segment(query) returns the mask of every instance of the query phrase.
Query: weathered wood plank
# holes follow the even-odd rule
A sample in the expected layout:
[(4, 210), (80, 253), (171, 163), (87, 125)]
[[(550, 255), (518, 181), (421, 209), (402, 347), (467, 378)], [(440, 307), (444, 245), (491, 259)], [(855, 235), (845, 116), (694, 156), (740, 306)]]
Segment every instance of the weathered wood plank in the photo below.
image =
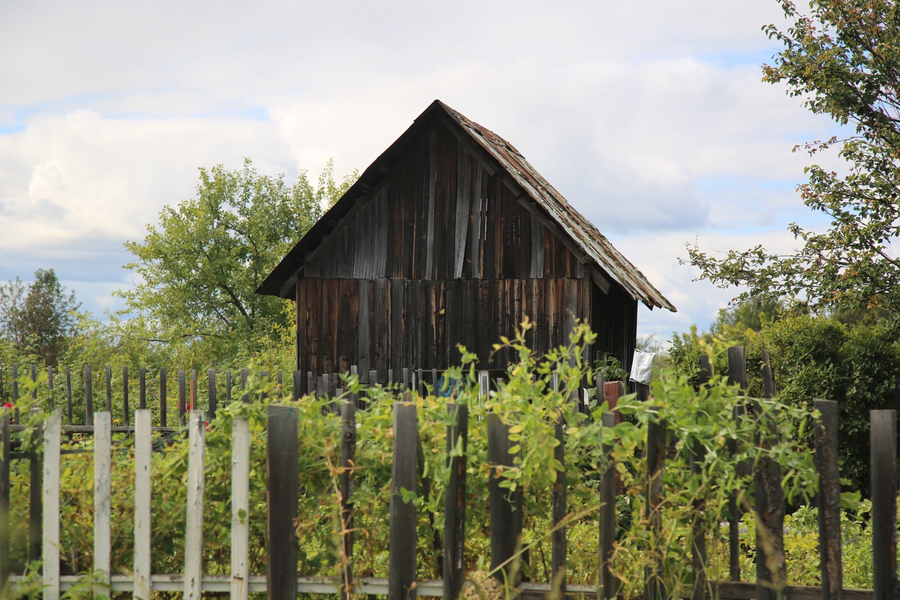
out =
[(364, 383), (367, 377), (370, 361), (370, 352), (371, 345), (369, 328), (373, 315), (370, 297), (370, 293), (372, 289), (372, 282), (367, 280), (360, 280), (357, 285), (358, 291), (357, 330), (357, 363), (360, 373), (361, 382)]
[(205, 490), (204, 468), (205, 464), (205, 416), (202, 411), (194, 409), (189, 412), (188, 439), (187, 500), (185, 535), (184, 598), (199, 600), (201, 596), (203, 545), (203, 509)]
[(895, 410), (871, 410), (870, 415), (870, 453), (872, 518), (871, 522), (873, 561), (873, 588), (875, 600), (887, 600), (896, 598), (897, 582), (897, 515), (896, 511), (897, 479), (896, 459), (897, 453), (897, 422)]
[(42, 568), (43, 598), (50, 600), (58, 600), (60, 594), (60, 477), (61, 413), (55, 409), (47, 420), (44, 428), (43, 485), (43, 506), (44, 504), (42, 551), (43, 564)]
[(436, 161), (436, 131), (432, 131), (429, 135), (428, 159), (427, 204), (426, 247), (426, 258), (423, 279), (428, 280), (432, 279), (434, 275), (435, 211)]
[(294, 407), (271, 405), (268, 407), (267, 448), (268, 494), (267, 529), (267, 582), (269, 598), (275, 600), (294, 600), (297, 596), (297, 543), (293, 518), (297, 515), (299, 498), (298, 479), (298, 410)]
[[(503, 477), (496, 474), (496, 469), (492, 469), (492, 473), (489, 483), (490, 525), (491, 537), (491, 570), (497, 570), (495, 576), (501, 581), (508, 581), (515, 587), (521, 574), (514, 563), (514, 557), (520, 543), (521, 529), (521, 495), (510, 493), (508, 488), (499, 487)], [(497, 414), (490, 412), (487, 416), (488, 448), (488, 462), (491, 466), (508, 467), (513, 465), (513, 456), (509, 454), (510, 443), (508, 429)]]
[(96, 414), (96, 422), (94, 434), (94, 561), (93, 565), (94, 573), (101, 578), (101, 582), (108, 585), (111, 572), (110, 566), (111, 550), (110, 523), (111, 511), (111, 413), (103, 411)]
[[(600, 476), (600, 500), (601, 504), (599, 514), (600, 586), (599, 596), (601, 600), (611, 600), (616, 597), (618, 586), (618, 580), (613, 574), (611, 568), (617, 524), (616, 519), (616, 490), (615, 467), (611, 445), (604, 445), (602, 449), (605, 461)], [(602, 427), (611, 428), (616, 425), (616, 415), (611, 412), (605, 412), (602, 416)], [(598, 385), (598, 394), (602, 394), (603, 388)]]
[(137, 410), (135, 416), (135, 467), (134, 554), (133, 574), (134, 578), (133, 596), (135, 600), (150, 600), (151, 590), (151, 492), (151, 435), (152, 417), (149, 410)]
[(130, 426), (130, 417), (129, 394), (129, 388), (128, 367), (123, 365), (122, 370), (122, 376), (123, 388), (122, 392), (123, 396), (123, 414), (125, 426)]
[[(161, 367), (159, 371), (159, 405), (159, 420), (161, 428), (167, 426), (167, 367)], [(135, 416), (135, 421), (137, 425), (137, 416)]]
[(353, 471), (356, 460), (356, 420), (355, 416), (356, 406), (352, 401), (341, 405), (341, 446), (340, 467), (341, 471), (339, 485), (341, 497), (341, 553), (340, 562), (341, 600), (347, 600), (352, 589), (353, 579), (353, 555), (354, 535), (352, 494), (354, 485), (353, 480)]
[(825, 400), (814, 400), (814, 409), (821, 413), (815, 424), (814, 434), (815, 444), (815, 463), (819, 476), (818, 507), (820, 562), (821, 579), (823, 590), (823, 600), (841, 600), (843, 593), (840, 486), (840, 480), (838, 462), (838, 406), (836, 402)]
[[(667, 426), (665, 420), (653, 420), (648, 423), (647, 434), (647, 469), (650, 477), (645, 508), (645, 517), (649, 522), (649, 526), (651, 530), (651, 540), (659, 540), (662, 533), (662, 523), (659, 508), (663, 501), (663, 474), (665, 462), (667, 443)], [(649, 600), (663, 600), (666, 596), (663, 581), (662, 564), (648, 566), (645, 571), (644, 599)]]
[(10, 420), (11, 411), (4, 407), (0, 407), (0, 589), (5, 589), (10, 572), (10, 528), (9, 524), (10, 508)]
[(455, 224), (454, 249), (454, 263), (453, 277), (457, 279), (462, 276), (464, 265), (472, 190), (471, 172), (472, 168), (471, 156), (462, 144), (458, 145)]
[(388, 593), (389, 600), (414, 600), (417, 596), (416, 583), (417, 558), (416, 505), (412, 502), (404, 502), (403, 491), (416, 493), (416, 463), (417, 459), (416, 442), (418, 433), (416, 407), (408, 391), (404, 394), (403, 401), (394, 403), (394, 428), (392, 474), (390, 509), (390, 553)]
[(238, 417), (232, 421), (232, 518), (231, 531), (231, 574), (230, 579), (231, 599), (247, 600), (249, 592), (249, 479), (250, 458), (249, 447), (250, 442), (249, 425), (246, 419)]
[(448, 414), (453, 415), (454, 424), (447, 427), (446, 446), (447, 458), (450, 475), (445, 494), (445, 516), (443, 570), (443, 598), (459, 598), (465, 580), (464, 561), (465, 543), (466, 483), (468, 427), (468, 405), (448, 403)]
[[(93, 392), (92, 375), (91, 367), (87, 365), (84, 369), (85, 399), (86, 407), (86, 425), (93, 426), (94, 424)], [(17, 396), (17, 382), (14, 381), (14, 396)], [(18, 415), (17, 413), (16, 424), (18, 424)], [(15, 364), (14, 366), (14, 377), (15, 375)]]

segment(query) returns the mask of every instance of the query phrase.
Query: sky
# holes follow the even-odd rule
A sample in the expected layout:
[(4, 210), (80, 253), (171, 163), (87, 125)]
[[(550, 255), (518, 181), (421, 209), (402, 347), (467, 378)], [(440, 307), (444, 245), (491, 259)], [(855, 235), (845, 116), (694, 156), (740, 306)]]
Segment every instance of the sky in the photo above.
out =
[(695, 324), (705, 330), (739, 290), (718, 290), (678, 261), (689, 242), (712, 254), (757, 245), (785, 253), (797, 245), (785, 228), (792, 222), (819, 230), (827, 223), (804, 207), (795, 189), (811, 159), (793, 146), (832, 135), (837, 129), (827, 118), (810, 114), (783, 86), (762, 83), (760, 65), (771, 60), (779, 47), (760, 30), (764, 24), (787, 26), (776, 0), (484, 1), (229, 1), (78, 2), (6, 0), (0, 6), (0, 281), (31, 278), (37, 268), (51, 268), (95, 315), (122, 307), (112, 292), (135, 283), (124, 242), (141, 240), (162, 208), (193, 197), (200, 167), (238, 168), (247, 156), (260, 172), (293, 179), (304, 169), (315, 179), (330, 157), (339, 176), (368, 166), (436, 97), (507, 139), (677, 307), (679, 312), (639, 309), (639, 334), (664, 339)]

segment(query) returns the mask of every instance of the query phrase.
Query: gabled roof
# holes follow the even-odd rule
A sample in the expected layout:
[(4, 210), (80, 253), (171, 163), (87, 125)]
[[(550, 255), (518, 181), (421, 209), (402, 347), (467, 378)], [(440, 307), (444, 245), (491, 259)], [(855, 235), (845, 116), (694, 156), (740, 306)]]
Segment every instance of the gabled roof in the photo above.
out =
[(314, 250), (358, 201), (365, 197), (435, 120), (439, 119), (453, 129), (462, 142), (481, 150), (507, 174), (514, 185), (536, 204), (539, 208), (584, 255), (582, 261), (592, 263), (620, 285), (633, 299), (641, 301), (650, 308), (659, 307), (675, 312), (676, 308), (584, 217), (551, 185), (540, 175), (514, 147), (498, 135), (465, 117), (440, 101), (436, 99), (394, 143), (366, 169), (359, 179), (307, 233), (270, 274), (256, 292), (263, 294), (291, 297), (293, 285), (306, 253)]

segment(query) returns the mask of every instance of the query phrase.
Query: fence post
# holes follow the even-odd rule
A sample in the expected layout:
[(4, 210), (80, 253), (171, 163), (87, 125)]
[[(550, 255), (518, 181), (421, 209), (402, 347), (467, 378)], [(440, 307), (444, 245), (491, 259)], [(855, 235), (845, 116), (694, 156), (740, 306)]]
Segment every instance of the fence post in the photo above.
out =
[(161, 367), (159, 371), (159, 391), (160, 413), (159, 420), (161, 428), (167, 426), (167, 367)]
[(249, 446), (250, 441), (248, 421), (238, 416), (232, 423), (233, 438), (232, 443), (232, 516), (231, 541), (231, 599), (236, 600), (247, 600), (249, 592), (249, 485), (249, 463), (250, 459)]
[[(707, 552), (705, 532), (703, 524), (704, 518), (704, 500), (698, 497), (693, 499), (692, 534), (692, 565), (694, 576), (694, 581), (691, 600), (703, 600), (711, 590), (707, 590)], [(690, 468), (692, 476), (702, 475), (702, 466), (705, 461), (706, 449), (703, 444), (697, 442), (692, 445), (690, 452)], [(702, 354), (699, 358), (699, 368), (696, 388), (699, 392), (703, 387), (708, 385), (709, 380), (712, 376), (712, 369), (709, 356)]]
[(389, 600), (413, 600), (418, 596), (415, 588), (417, 564), (417, 529), (416, 506), (412, 501), (404, 502), (402, 490), (416, 494), (417, 452), (416, 447), (418, 435), (416, 405), (407, 389), (403, 395), (403, 401), (394, 403), (394, 430), (392, 476), (390, 506), (390, 552), (388, 594)]
[(843, 597), (842, 564), (840, 485), (838, 459), (839, 452), (838, 441), (838, 407), (837, 402), (826, 400), (814, 400), (814, 408), (821, 414), (815, 424), (814, 436), (815, 440), (815, 463), (819, 476), (818, 507), (820, 563), (823, 600), (839, 600)]
[[(605, 461), (600, 477), (600, 510), (599, 514), (600, 526), (599, 530), (600, 570), (600, 587), (599, 600), (611, 600), (616, 597), (617, 587), (617, 581), (610, 569), (610, 565), (616, 533), (616, 492), (615, 465), (611, 454), (612, 446), (604, 444), (602, 450)], [(610, 411), (602, 414), (602, 427), (611, 428), (616, 425), (616, 415)]]
[(65, 372), (66, 388), (67, 410), (67, 421), (68, 425), (73, 425), (73, 413), (72, 394), (71, 373), (70, 366), (67, 365)]
[(47, 420), (43, 435), (44, 447), (44, 466), (43, 503), (46, 509), (43, 516), (42, 556), (43, 560), (42, 570), (43, 598), (47, 600), (58, 600), (60, 593), (60, 562), (59, 558), (60, 528), (59, 514), (60, 504), (60, 472), (61, 416), (60, 411), (54, 411)]
[(759, 459), (754, 473), (755, 487), (755, 508), (756, 516), (755, 539), (757, 575), (757, 600), (783, 600), (785, 587), (787, 583), (783, 535), (785, 510), (783, 490), (781, 484), (781, 465), (767, 454), (766, 450), (771, 449), (772, 439), (778, 434), (773, 416), (767, 413), (758, 416), (762, 420), (758, 423), (757, 446), (765, 452)]
[[(737, 493), (731, 493), (729, 499), (729, 575), (731, 581), (740, 581), (740, 568), (739, 559), (740, 555), (739, 534), (740, 512), (737, 503)], [(728, 385), (740, 385), (742, 390), (746, 390), (746, 372), (744, 348), (740, 346), (728, 347)], [(735, 406), (733, 416), (736, 421), (742, 418), (744, 412), (742, 407)], [(735, 455), (738, 450), (736, 440), (729, 440), (727, 445), (730, 452)], [(744, 476), (745, 464), (738, 464), (738, 476)]]
[[(651, 531), (651, 539), (656, 540), (661, 533), (661, 517), (658, 508), (662, 501), (663, 474), (667, 449), (666, 438), (667, 426), (665, 420), (657, 420), (648, 422), (646, 455), (648, 482), (645, 515), (649, 520)], [(663, 600), (665, 593), (662, 580), (662, 563), (646, 567), (644, 595), (645, 600)], [(651, 557), (651, 560), (658, 560), (658, 557)], [(653, 409), (655, 413), (659, 409)]]
[(135, 468), (134, 551), (134, 588), (133, 597), (137, 600), (150, 600), (152, 588), (150, 577), (151, 563), (151, 436), (152, 417), (150, 410), (138, 410), (135, 414)]
[(128, 372), (128, 366), (123, 366), (122, 370), (123, 388), (123, 411), (124, 423), (126, 427), (130, 425), (129, 389)]
[(139, 409), (146, 409), (146, 367), (139, 367)]
[(341, 451), (340, 466), (342, 470), (340, 475), (342, 552), (341, 595), (342, 600), (346, 600), (351, 592), (353, 581), (353, 545), (354, 541), (353, 526), (353, 506), (351, 497), (353, 490), (353, 469), (355, 468), (356, 438), (355, 404), (352, 400), (341, 405), (342, 416), (341, 421)]
[(106, 406), (106, 410), (111, 413), (112, 411), (112, 373), (110, 365), (106, 365), (104, 370), (105, 372), (105, 384)]
[(555, 437), (557, 444), (554, 450), (554, 459), (562, 465), (562, 470), (556, 471), (552, 494), (552, 521), (553, 531), (551, 535), (551, 598), (566, 598), (566, 569), (567, 549), (566, 528), (560, 524), (564, 521), (567, 510), (567, 486), (565, 466), (565, 418), (560, 414), (555, 424)]
[(187, 498), (185, 536), (185, 556), (183, 597), (192, 600), (199, 600), (201, 596), (202, 580), (203, 507), (205, 486), (204, 470), (205, 458), (205, 432), (204, 415), (202, 411), (193, 409), (189, 414), (188, 439)]
[(495, 575), (502, 582), (507, 582), (514, 588), (518, 583), (518, 574), (517, 561), (513, 560), (520, 538), (521, 530), (521, 493), (509, 493), (509, 488), (500, 487), (503, 476), (497, 475), (495, 467), (509, 467), (513, 465), (513, 458), (508, 452), (510, 445), (508, 427), (502, 422), (500, 416), (490, 412), (487, 416), (488, 450), (488, 462), (492, 468), (489, 485), (491, 548), (491, 570), (497, 569), (503, 564), (502, 571)]
[(86, 406), (86, 425), (93, 426), (94, 422), (93, 397), (92, 372), (91, 367), (87, 364), (84, 369), (85, 396)]
[(94, 559), (93, 569), (95, 573), (101, 577), (104, 584), (108, 586), (110, 581), (110, 573), (111, 541), (110, 532), (111, 510), (111, 416), (109, 412), (104, 411), (96, 413), (96, 421), (94, 435)]
[(184, 427), (186, 425), (185, 421), (186, 401), (186, 389), (185, 370), (181, 369), (177, 372), (178, 378), (178, 423), (180, 427)]
[(212, 421), (215, 419), (218, 407), (217, 396), (217, 390), (216, 373), (215, 369), (208, 369), (207, 373), (208, 383), (208, 420)]
[(268, 478), (267, 549), (268, 553), (267, 570), (267, 586), (269, 600), (297, 599), (297, 543), (294, 525), (294, 520), (298, 512), (298, 408), (276, 405), (268, 405), (267, 462)]
[[(30, 466), (29, 535), (29, 561), (40, 561), (42, 549), (43, 498), (42, 491), (43, 486), (42, 482), (43, 476), (42, 456), (39, 451), (35, 450), (28, 454)], [(43, 426), (37, 425), (34, 439), (41, 440), (43, 433)], [(39, 412), (38, 407), (33, 407), (30, 412), (30, 416), (36, 416)]]
[(896, 462), (897, 436), (896, 410), (871, 410), (870, 415), (870, 452), (872, 515), (871, 527), (873, 550), (873, 580), (874, 600), (889, 600), (896, 597), (897, 577), (896, 553), (897, 549), (897, 521), (896, 506), (897, 484)]
[(458, 405), (454, 403), (448, 403), (448, 414), (453, 415), (455, 424), (448, 426), (446, 440), (447, 457), (450, 474), (445, 496), (444, 560), (443, 577), (443, 597), (447, 599), (459, 598), (465, 576), (464, 567), (466, 494), (467, 484), (466, 480), (468, 428), (468, 404)]
[(10, 491), (10, 423), (11, 411), (3, 406), (0, 410), (0, 458), (0, 589), (4, 589), (7, 583), (10, 572), (10, 530), (9, 525)]

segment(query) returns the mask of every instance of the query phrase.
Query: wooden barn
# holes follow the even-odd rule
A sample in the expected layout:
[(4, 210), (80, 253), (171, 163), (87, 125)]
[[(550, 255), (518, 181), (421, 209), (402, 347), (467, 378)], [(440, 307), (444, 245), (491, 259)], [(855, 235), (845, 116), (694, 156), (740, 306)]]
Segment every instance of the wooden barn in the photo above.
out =
[(372, 369), (384, 383), (391, 369), (397, 380), (402, 369), (444, 369), (459, 362), (459, 343), (478, 355), (480, 369), (504, 369), (512, 358), (508, 352), (491, 353), (501, 335), (510, 336), (526, 316), (536, 325), (527, 341), (538, 354), (565, 343), (576, 319), (587, 321), (598, 335), (589, 359), (608, 353), (629, 367), (635, 343), (638, 303), (674, 311), (675, 307), (534, 169), (510, 143), (437, 100), (364, 172), (346, 194), (310, 229), (267, 278), (257, 292), (296, 300), (297, 314), (297, 370), (318, 375), (346, 371), (355, 364), (364, 382)]

